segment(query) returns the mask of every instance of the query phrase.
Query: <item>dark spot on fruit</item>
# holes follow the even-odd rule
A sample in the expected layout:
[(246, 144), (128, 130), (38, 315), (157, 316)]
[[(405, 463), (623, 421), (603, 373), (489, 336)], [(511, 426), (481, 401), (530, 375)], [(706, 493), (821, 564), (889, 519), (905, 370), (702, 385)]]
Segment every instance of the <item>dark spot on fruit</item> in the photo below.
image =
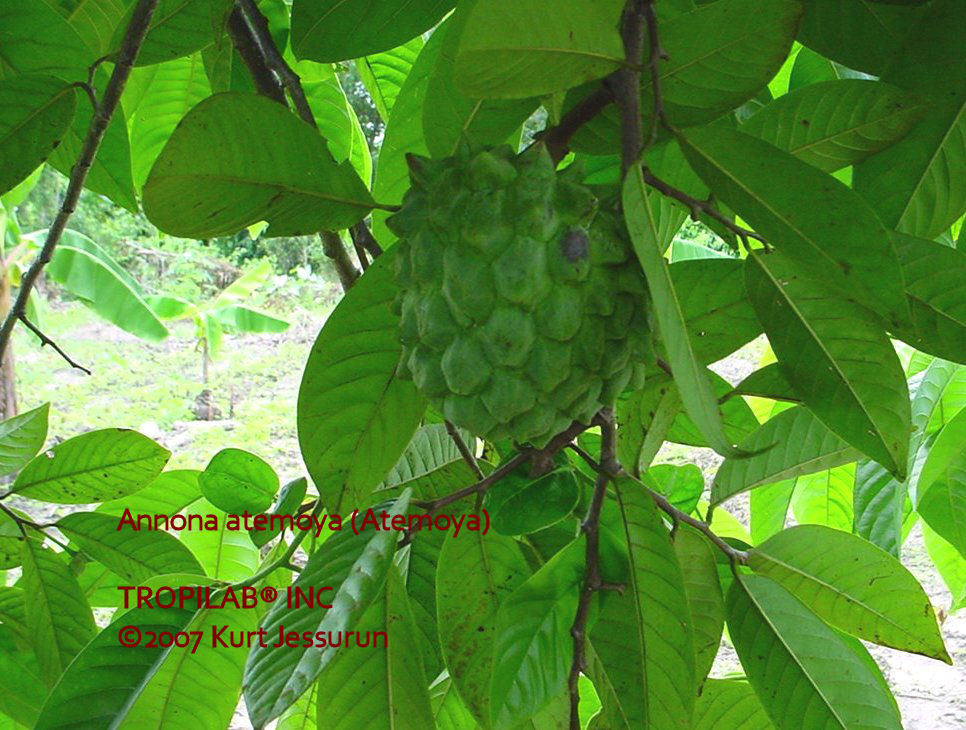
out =
[(588, 257), (589, 253), (589, 240), (586, 232), (581, 229), (572, 229), (566, 233), (561, 241), (561, 251), (565, 258), (571, 263), (575, 263)]

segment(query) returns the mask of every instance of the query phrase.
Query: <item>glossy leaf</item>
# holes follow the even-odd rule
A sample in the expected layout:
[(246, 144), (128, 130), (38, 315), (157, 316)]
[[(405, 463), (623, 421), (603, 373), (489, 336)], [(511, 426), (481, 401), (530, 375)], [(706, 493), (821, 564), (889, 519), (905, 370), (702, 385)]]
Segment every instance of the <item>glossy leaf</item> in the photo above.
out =
[(776, 253), (750, 256), (746, 265), (746, 280), (751, 301), (777, 356), (780, 370), (807, 406), (832, 430), (903, 478), (906, 472), (910, 426), (909, 396), (903, 371), (893, 346), (871, 314), (799, 275), (788, 259)]
[(727, 599), (727, 612), (730, 635), (750, 681), (763, 705), (777, 728), (830, 727), (901, 728), (899, 713), (887, 689), (880, 685), (872, 671), (844, 640), (782, 587), (767, 578), (740, 574), (733, 582)]
[(49, 402), (38, 407), (0, 422), (0, 475), (4, 476), (16, 472), (24, 466), (38, 453), (45, 443), (48, 428)]
[[(329, 586), (334, 589), (326, 595), (333, 608), (310, 607), (304, 604), (296, 609), (288, 609), (283, 602), (276, 602), (260, 625), (269, 635), (277, 634), (282, 625), (286, 631), (343, 631), (355, 628), (359, 619), (379, 594), (391, 565), (399, 532), (392, 530), (383, 530), (371, 526), (360, 527), (358, 535), (351, 528), (336, 533), (322, 544), (310, 557), (294, 585), (300, 588)], [(271, 648), (255, 647), (249, 652), (245, 673), (245, 700), (254, 725), (261, 727), (279, 715), (299, 698), (340, 651), (336, 648), (298, 646), (281, 652)], [(390, 517), (406, 513), (410, 493), (406, 491), (391, 504), (379, 506), (377, 510), (385, 509)]]
[(63, 558), (43, 546), (41, 541), (29, 538), (22, 541), (23, 576), (21, 581), (25, 598), (25, 623), (37, 656), (44, 682), (52, 687), (69, 663), (95, 633), (93, 617), (89, 606), (76, 580)]
[(382, 53), (372, 54), (356, 59), (355, 66), (372, 99), (382, 119), (387, 123), (397, 97), (420, 51), (424, 45), (423, 39), (417, 36), (403, 44)]
[[(399, 379), (395, 371), (401, 349), (397, 334), (398, 316), (389, 309), (396, 290), (392, 280), (392, 254), (380, 257), (353, 287), (326, 322), (309, 355), (299, 392), (298, 411), (299, 441), (305, 463), (328, 510), (337, 511), (365, 506), (367, 497), (397, 461), (412, 436), (425, 409), (425, 402), (411, 381)], [(358, 322), (366, 322), (366, 331), (359, 332)]]
[(733, 455), (737, 453), (733, 445), (724, 433), (721, 414), (710, 382), (696, 354), (688, 333), (683, 308), (664, 258), (660, 235), (654, 215), (654, 197), (647, 191), (640, 168), (635, 168), (626, 178), (623, 194), (625, 217), (635, 250), (648, 282), (658, 324), (684, 408), (711, 447), (722, 454)]
[(33, 459), (20, 473), (10, 490), (33, 499), (63, 504), (79, 504), (97, 502), (123, 497), (142, 488), (158, 475), (170, 457), (170, 453), (154, 441), (135, 431), (113, 428), (88, 432), (58, 444)]
[[(800, 272), (848, 292), (895, 322), (908, 309), (902, 294), (903, 279), (897, 255), (884, 227), (873, 211), (862, 199), (843, 184), (787, 153), (749, 135), (716, 125), (687, 131), (680, 136), (686, 157), (717, 197), (747, 221), (777, 249), (789, 258)], [(788, 184), (775, 186), (775, 179), (785, 180)]]
[(229, 448), (219, 451), (211, 460), (199, 477), (199, 484), (203, 495), (217, 507), (229, 513), (240, 514), (247, 511), (255, 514), (263, 512), (271, 505), (280, 487), (279, 477), (268, 463), (254, 454), (238, 449)]
[(126, 508), (134, 514), (162, 514), (171, 515), (175, 514), (201, 498), (198, 476), (200, 472), (196, 470), (178, 469), (163, 472), (137, 492), (117, 500), (109, 500), (98, 506), (97, 511), (112, 515), (121, 516)]
[(457, 86), (468, 96), (478, 98), (524, 98), (561, 91), (604, 76), (618, 68), (624, 61), (624, 50), (618, 30), (619, 5), (613, 2), (597, 3), (587, 0), (570, 0), (563, 5), (549, 0), (522, 0), (511, 6), (497, 0), (478, 0), (470, 9), (455, 61), (454, 76)]
[(852, 534), (817, 525), (804, 525), (787, 529), (766, 541), (749, 553), (749, 565), (759, 574), (764, 575), (781, 584), (819, 616), (832, 625), (867, 641), (932, 657), (950, 663), (930, 601), (914, 576), (895, 558), (879, 548)]
[(0, 157), (6, 161), (0, 174), (0, 194), (7, 193), (25, 179), (44, 162), (66, 132), (74, 115), (76, 104), (76, 91), (52, 76), (28, 74), (0, 81)]
[(292, 18), (292, 47), (297, 57), (322, 62), (340, 61), (389, 50), (419, 35), (436, 24), (455, 4), (449, 0), (386, 0), (375, 5), (367, 0), (297, 0), (293, 3)]
[(793, 407), (774, 416), (740, 444), (741, 448), (753, 451), (767, 449), (749, 458), (725, 460), (716, 473), (712, 487), (712, 504), (717, 504), (745, 490), (833, 467), (853, 461), (859, 456), (855, 449), (833, 433), (809, 411), (803, 407)]
[(135, 583), (140, 583), (155, 575), (170, 573), (204, 573), (196, 558), (184, 544), (172, 535), (163, 531), (122, 529), (117, 518), (94, 512), (78, 512), (63, 517), (56, 523), (59, 529), (89, 555), (119, 575)]
[(211, 96), (192, 109), (175, 130), (156, 161), (144, 187), (145, 214), (161, 229), (174, 235), (199, 238), (234, 233), (262, 219), (270, 223), (267, 236), (289, 236), (315, 233), (318, 229), (343, 229), (362, 219), (375, 205), (357, 173), (346, 163), (337, 164), (316, 131), (280, 105), (264, 97), (230, 92)]
[(798, 89), (771, 102), (741, 125), (741, 130), (768, 142), (825, 172), (832, 172), (856, 163), (902, 139), (928, 109), (924, 101), (884, 82), (854, 79), (843, 79), (814, 84)]
[[(360, 727), (389, 730), (420, 730), (434, 726), (427, 681), (420, 659), (420, 650), (414, 619), (404, 585), (397, 571), (391, 568), (381, 593), (352, 628), (360, 634), (360, 638), (346, 638), (359, 645), (347, 645), (323, 670), (319, 677), (318, 696), (325, 699), (317, 705), (317, 726), (340, 730), (353, 730)], [(364, 697), (359, 696), (359, 688), (364, 688)], [(371, 640), (372, 646), (364, 646)]]
[(694, 509), (704, 490), (704, 478), (700, 469), (694, 464), (675, 465), (671, 464), (660, 464), (648, 468), (646, 474), (654, 483), (658, 491), (666, 496), (672, 504), (686, 514), (690, 514)]
[(492, 710), (489, 689), (496, 659), (495, 651), (497, 614), (500, 606), (515, 589), (525, 581), (530, 572), (515, 540), (494, 533), (469, 532), (457, 538), (444, 540), (437, 568), (436, 598), (440, 645), (447, 668), (465, 706), (479, 722), (488, 723)]

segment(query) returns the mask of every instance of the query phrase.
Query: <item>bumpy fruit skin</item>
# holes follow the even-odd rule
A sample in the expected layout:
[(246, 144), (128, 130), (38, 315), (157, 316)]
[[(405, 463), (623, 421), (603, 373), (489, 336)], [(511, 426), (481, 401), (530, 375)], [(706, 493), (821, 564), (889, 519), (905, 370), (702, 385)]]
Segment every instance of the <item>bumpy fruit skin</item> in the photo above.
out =
[(449, 420), (487, 439), (507, 438), (541, 447), (576, 420), (587, 424), (602, 406), (612, 402), (627, 386), (640, 387), (650, 342), (645, 283), (620, 218), (599, 208), (593, 192), (566, 173), (557, 174), (545, 147), (536, 145), (517, 157), (509, 147), (461, 150), (456, 156), (438, 161), (410, 156), (411, 188), (400, 211), (387, 224), (400, 238), (396, 255), (397, 307), (403, 351), (400, 368)]

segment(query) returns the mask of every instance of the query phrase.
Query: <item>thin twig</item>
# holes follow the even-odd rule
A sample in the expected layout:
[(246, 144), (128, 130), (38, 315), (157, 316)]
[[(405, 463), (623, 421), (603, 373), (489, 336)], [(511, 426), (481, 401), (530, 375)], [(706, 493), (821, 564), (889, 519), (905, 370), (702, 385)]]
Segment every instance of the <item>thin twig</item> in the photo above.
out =
[(473, 472), (478, 479), (483, 479), (485, 476), (480, 468), (474, 455), (470, 450), (455, 425), (447, 419), (445, 425), (446, 430), (452, 440), (456, 446), (461, 456)]
[(651, 0), (628, 0), (625, 6), (622, 21), (622, 36), (624, 45), (626, 65), (616, 73), (617, 90), (616, 95), (621, 117), (621, 161), (622, 179), (636, 162), (640, 156), (643, 145), (640, 93), (641, 79), (640, 64), (643, 54), (645, 15), (645, 8), (650, 6)]
[(609, 86), (603, 83), (578, 103), (562, 117), (558, 124), (539, 135), (538, 140), (543, 142), (546, 146), (554, 163), (557, 164), (568, 154), (570, 141), (580, 128), (592, 120), (615, 100)]
[[(295, 536), (283, 555), (248, 578), (236, 583), (231, 586), (236, 589), (255, 585), (265, 577), (277, 569), (285, 567), (291, 567), (291, 559), (295, 554), (299, 547), (311, 530), (302, 530)], [(322, 512), (323, 508), (322, 502), (317, 502), (313, 510), (313, 516), (316, 517)]]
[(21, 314), (19, 320), (38, 337), (41, 343), (41, 347), (49, 346), (54, 350), (73, 368), (80, 370), (88, 375), (92, 375), (92, 371), (76, 362), (52, 339), (43, 332), (27, 318), (25, 314)]
[[(574, 645), (573, 660), (568, 680), (568, 689), (570, 700), (570, 730), (580, 730), (579, 708), (579, 677), (585, 666), (586, 629), (593, 594), (605, 587), (600, 574), (599, 553), (599, 522), (607, 487), (612, 476), (602, 469), (597, 478), (590, 506), (580, 528), (586, 539), (586, 572), (575, 618), (571, 630)], [(616, 428), (612, 409), (608, 408), (601, 411), (601, 463), (616, 464)]]
[(734, 548), (713, 532), (709, 524), (694, 517), (673, 506), (665, 496), (650, 489), (646, 489), (659, 508), (669, 515), (674, 522), (683, 522), (700, 531), (726, 555), (733, 561), (742, 564), (746, 564), (748, 556), (747, 552)]
[(413, 505), (428, 512), (433, 513), (439, 509), (471, 495), (483, 493), (498, 481), (531, 458), (532, 452), (521, 452), (495, 470), (488, 476), (474, 483), (455, 492), (433, 500), (419, 501), (412, 501)]
[(127, 29), (117, 60), (101, 101), (94, 113), (77, 162), (72, 170), (63, 202), (57, 215), (47, 234), (45, 242), (37, 258), (23, 274), (18, 295), (0, 327), (0, 358), (7, 348), (14, 325), (26, 311), (27, 300), (44, 267), (48, 264), (72, 214), (75, 210), (89, 172), (108, 126), (119, 103), (123, 91), (146, 34), (159, 0), (139, 0)]
[(363, 272), (367, 271), (370, 264), (370, 262), (365, 249), (361, 244), (350, 232), (350, 238), (358, 261)]
[(660, 80), (659, 61), (669, 58), (660, 45), (657, 16), (654, 7), (655, 0), (644, 0), (643, 9), (643, 17), (646, 23), (649, 46), (649, 58), (647, 66), (651, 77), (652, 95), (654, 100), (653, 107), (653, 116), (646, 146), (652, 145), (657, 139), (659, 126), (663, 126), (673, 133), (673, 129), (667, 120)]

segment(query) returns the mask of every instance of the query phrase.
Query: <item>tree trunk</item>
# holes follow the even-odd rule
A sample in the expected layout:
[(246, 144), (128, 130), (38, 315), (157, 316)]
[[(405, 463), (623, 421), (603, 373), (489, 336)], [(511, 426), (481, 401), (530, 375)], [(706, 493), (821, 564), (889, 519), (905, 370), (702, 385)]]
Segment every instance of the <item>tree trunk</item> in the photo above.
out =
[[(15, 366), (13, 348), (13, 339), (11, 338), (4, 352), (0, 366), (0, 420), (5, 420), (17, 414)], [(0, 319), (4, 318), (11, 307), (10, 281), (6, 271), (1, 271), (0, 276)]]

